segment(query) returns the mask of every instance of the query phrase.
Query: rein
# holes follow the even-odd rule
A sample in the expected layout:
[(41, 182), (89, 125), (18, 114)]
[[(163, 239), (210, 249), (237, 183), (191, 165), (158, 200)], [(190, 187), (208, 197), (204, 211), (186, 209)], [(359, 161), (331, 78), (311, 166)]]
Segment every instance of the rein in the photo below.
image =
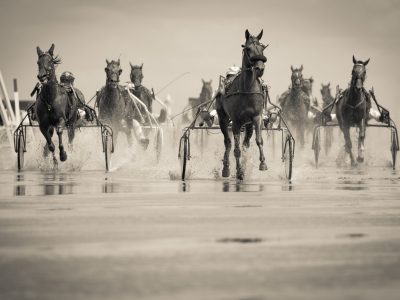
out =
[[(37, 97), (40, 95), (41, 95), (41, 90), (42, 92), (43, 85), (45, 85), (48, 83), (44, 84), (41, 84), (43, 83), (38, 82), (35, 86), (33, 90), (30, 95), (31, 95), (32, 98), (36, 93)], [(51, 111), (52, 107), (51, 104), (50, 104), (46, 101), (44, 97), (41, 98), (41, 99), (45, 104), (47, 108), (48, 111)]]
[(365, 98), (363, 96), (362, 99), (355, 105), (351, 105), (347, 103), (345, 105), (353, 109), (355, 109), (365, 102)]
[[(364, 90), (364, 88), (362, 88), (360, 92), (361, 94), (361, 99), (357, 104), (353, 105), (351, 105), (347, 103), (344, 104), (348, 107), (349, 107), (354, 110), (356, 109), (365, 102), (365, 98), (363, 94)], [(353, 86), (350, 87), (353, 89)]]

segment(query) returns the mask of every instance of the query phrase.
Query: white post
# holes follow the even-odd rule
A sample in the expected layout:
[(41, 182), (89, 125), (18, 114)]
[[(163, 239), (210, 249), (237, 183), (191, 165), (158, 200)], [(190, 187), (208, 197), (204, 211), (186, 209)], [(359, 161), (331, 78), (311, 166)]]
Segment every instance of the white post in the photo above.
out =
[(19, 96), (17, 83), (17, 79), (14, 78), (13, 80), (14, 90), (14, 96), (15, 112), (15, 116), (16, 122), (18, 125), (21, 121), (21, 116), (20, 107)]
[(9, 126), (10, 124), (7, 114), (7, 112), (4, 106), (2, 98), (0, 96), (0, 112), (4, 127), (5, 126)]
[(0, 87), (3, 94), (3, 96), (5, 100), (9, 116), (10, 116), (10, 121), (12, 124), (16, 124), (15, 119), (15, 117), (13, 109), (11, 105), (10, 99), (9, 99), (8, 95), (1, 71), (0, 72)]
[(0, 96), (0, 114), (3, 122), (4, 128), (6, 131), (7, 135), (11, 148), (13, 148), (13, 139), (10, 131), (11, 125), (10, 127), (10, 122), (8, 118), (7, 113), (2, 100)]

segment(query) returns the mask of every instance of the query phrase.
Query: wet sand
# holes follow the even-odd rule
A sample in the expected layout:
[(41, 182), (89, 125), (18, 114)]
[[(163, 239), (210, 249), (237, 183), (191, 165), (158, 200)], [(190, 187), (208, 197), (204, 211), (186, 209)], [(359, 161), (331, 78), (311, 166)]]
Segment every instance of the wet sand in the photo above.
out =
[(280, 158), (279, 140), (273, 145), (271, 138), (267, 137), (265, 148), (269, 170), (258, 172), (257, 147), (244, 154), (246, 181), (239, 183), (233, 178), (223, 180), (219, 177), (223, 150), (220, 135), (209, 135), (204, 153), (196, 147), (199, 138), (192, 134), (192, 157), (188, 166), (189, 181), (182, 183), (179, 179), (177, 149), (169, 148), (177, 138), (167, 137), (162, 159), (157, 165), (152, 150), (143, 153), (137, 148), (125, 150), (120, 144), (113, 156), (112, 172), (104, 173), (104, 160), (97, 132), (79, 132), (67, 162), (54, 171), (50, 159), (42, 160), (42, 145), (29, 142), (24, 172), (16, 172), (15, 153), (1, 149), (0, 174), (0, 299), (208, 299), (258, 300), (263, 299), (398, 299), (400, 288), (400, 173), (391, 170), (388, 135), (375, 135), (368, 133), (366, 163), (356, 168), (335, 163), (340, 156), (341, 140), (337, 139), (329, 155), (321, 154), (320, 167), (315, 169), (311, 147), (296, 149), (293, 181), (284, 180), (284, 168)]
[[(103, 172), (27, 172), (3, 171), (0, 177), (0, 299), (275, 299), (397, 299), (400, 292), (400, 180), (398, 174), (383, 167), (367, 171), (326, 169), (314, 171), (312, 182), (305, 177), (292, 183), (276, 180), (265, 182), (255, 180), (238, 184), (235, 180), (205, 179), (192, 180), (185, 183), (163, 179), (152, 181), (129, 177), (124, 171), (107, 174)], [(337, 177), (335, 181), (323, 179), (326, 172)]]

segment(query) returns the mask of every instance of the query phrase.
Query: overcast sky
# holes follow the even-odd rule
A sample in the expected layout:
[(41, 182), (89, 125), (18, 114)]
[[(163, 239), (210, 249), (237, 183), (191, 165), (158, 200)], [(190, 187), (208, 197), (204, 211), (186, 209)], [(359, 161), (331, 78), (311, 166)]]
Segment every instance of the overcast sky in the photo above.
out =
[(319, 97), (320, 84), (330, 82), (332, 86), (346, 87), (349, 81), (352, 65), (352, 55), (361, 60), (371, 58), (368, 68), (366, 88), (373, 86), (382, 105), (387, 106), (399, 119), (398, 88), (400, 81), (400, 65), (399, 61), (400, 45), (400, 1), (342, 1), (304, 0), (300, 1), (232, 0), (224, 1), (208, 0), (188, 1), (170, 0), (166, 1), (104, 0), (91, 1), (75, 0), (60, 1), (52, 0), (0, 0), (0, 67), (11, 95), (12, 78), (18, 78), (21, 98), (28, 99), (30, 91), (36, 83), (37, 67), (36, 45), (46, 51), (55, 42), (55, 52), (62, 57), (63, 62), (57, 69), (58, 76), (65, 70), (72, 71), (76, 77), (76, 86), (80, 88), (88, 100), (105, 82), (105, 59), (116, 59), (120, 56), (123, 69), (122, 80), (129, 80), (129, 60), (134, 64), (144, 63), (144, 85), (157, 91), (179, 74), (190, 72), (159, 95), (163, 98), (169, 92), (176, 104), (175, 111), (187, 104), (187, 98), (199, 96), (201, 86), (201, 78), (212, 79), (216, 90), (219, 74), (225, 74), (227, 68), (234, 63), (241, 65), (241, 47), (246, 27), (254, 35), (264, 29), (263, 43), (271, 45), (264, 51), (268, 59), (263, 79), (270, 85), (273, 100), (290, 85), (290, 65), (304, 65), (303, 75), (315, 78), (314, 93)]

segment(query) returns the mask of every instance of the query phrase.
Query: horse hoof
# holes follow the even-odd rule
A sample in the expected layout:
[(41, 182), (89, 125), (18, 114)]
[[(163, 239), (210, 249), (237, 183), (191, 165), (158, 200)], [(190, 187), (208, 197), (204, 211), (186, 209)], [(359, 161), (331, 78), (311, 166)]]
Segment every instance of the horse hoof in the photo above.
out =
[(67, 153), (65, 151), (61, 151), (60, 154), (60, 161), (62, 161), (63, 162), (67, 160)]
[(260, 171), (264, 171), (268, 170), (267, 166), (265, 162), (261, 163), (260, 164), (259, 169)]
[(351, 166), (353, 167), (357, 167), (357, 163), (353, 161), (352, 163), (351, 161)]
[(364, 158), (362, 157), (358, 157), (357, 160), (359, 163), (363, 163), (364, 162)]
[(55, 150), (55, 148), (54, 144), (50, 144), (49, 146), (48, 144), (48, 149), (52, 152), (56, 151)]
[(245, 148), (249, 148), (250, 146), (250, 141), (244, 141), (243, 144), (244, 149)]
[(236, 177), (237, 179), (242, 181), (244, 179), (244, 175), (243, 171), (238, 171), (236, 175)]
[(222, 171), (222, 177), (226, 177), (225, 178), (230, 176), (230, 172), (229, 168), (225, 168), (225, 166)]

